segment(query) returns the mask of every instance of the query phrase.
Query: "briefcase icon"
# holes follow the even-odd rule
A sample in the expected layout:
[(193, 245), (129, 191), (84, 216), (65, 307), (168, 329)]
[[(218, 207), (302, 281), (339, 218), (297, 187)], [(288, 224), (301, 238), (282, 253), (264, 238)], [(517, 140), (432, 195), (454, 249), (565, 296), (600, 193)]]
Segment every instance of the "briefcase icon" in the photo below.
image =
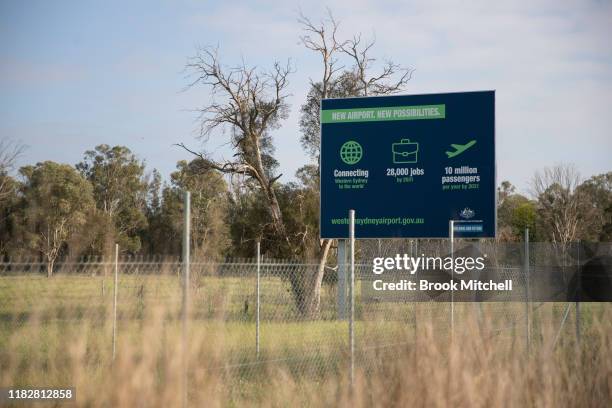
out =
[(408, 139), (401, 139), (400, 143), (393, 143), (392, 146), (393, 159), (393, 163), (417, 163), (418, 157), (419, 143), (415, 142), (412, 142)]

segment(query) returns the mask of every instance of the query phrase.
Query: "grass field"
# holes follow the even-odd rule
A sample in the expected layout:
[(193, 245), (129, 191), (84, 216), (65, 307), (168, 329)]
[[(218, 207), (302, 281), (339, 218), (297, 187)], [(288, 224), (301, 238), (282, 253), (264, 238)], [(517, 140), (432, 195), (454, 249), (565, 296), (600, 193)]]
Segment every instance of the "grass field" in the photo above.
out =
[(356, 376), (354, 388), (349, 386), (348, 322), (335, 319), (335, 287), (324, 286), (321, 319), (301, 320), (295, 309), (287, 281), (277, 277), (265, 277), (261, 282), (262, 318), (259, 357), (255, 348), (255, 279), (238, 277), (200, 277), (192, 284), (187, 351), (182, 353), (181, 298), (180, 283), (177, 275), (122, 275), (119, 284), (116, 358), (112, 360), (112, 278), (84, 275), (59, 275), (50, 279), (35, 275), (0, 277), (0, 385), (27, 387), (41, 386), (76, 387), (78, 406), (177, 406), (181, 404), (183, 357), (188, 364), (188, 396), (192, 406), (294, 405), (323, 406), (333, 405), (360, 406), (416, 405), (421, 406), (609, 406), (612, 394), (612, 311), (609, 304), (581, 304), (579, 344), (577, 340), (573, 308), (560, 329), (566, 304), (532, 305), (530, 351), (526, 350), (525, 304), (455, 304), (455, 328), (451, 333), (448, 303), (356, 303)]

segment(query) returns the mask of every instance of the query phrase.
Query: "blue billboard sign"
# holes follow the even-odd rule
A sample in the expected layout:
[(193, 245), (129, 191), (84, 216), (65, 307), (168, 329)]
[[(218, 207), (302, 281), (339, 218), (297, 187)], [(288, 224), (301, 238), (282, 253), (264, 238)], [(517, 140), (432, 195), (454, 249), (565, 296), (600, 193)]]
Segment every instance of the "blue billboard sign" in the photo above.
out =
[(348, 238), (348, 211), (353, 208), (356, 213), (356, 238), (392, 238), (396, 237), (441, 238), (449, 236), (449, 220), (455, 220), (454, 233), (456, 237), (494, 237), (496, 232), (495, 91), (328, 99), (321, 101), (321, 192), (320, 229), (322, 238)]

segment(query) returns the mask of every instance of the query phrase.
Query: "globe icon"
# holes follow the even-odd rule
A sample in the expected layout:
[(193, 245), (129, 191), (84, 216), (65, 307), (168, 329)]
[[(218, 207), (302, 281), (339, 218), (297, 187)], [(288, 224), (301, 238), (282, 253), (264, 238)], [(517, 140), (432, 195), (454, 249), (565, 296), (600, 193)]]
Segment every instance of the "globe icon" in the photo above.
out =
[(357, 164), (361, 160), (363, 153), (362, 146), (357, 142), (351, 140), (346, 142), (341, 146), (340, 151), (340, 156), (343, 162), (349, 165)]

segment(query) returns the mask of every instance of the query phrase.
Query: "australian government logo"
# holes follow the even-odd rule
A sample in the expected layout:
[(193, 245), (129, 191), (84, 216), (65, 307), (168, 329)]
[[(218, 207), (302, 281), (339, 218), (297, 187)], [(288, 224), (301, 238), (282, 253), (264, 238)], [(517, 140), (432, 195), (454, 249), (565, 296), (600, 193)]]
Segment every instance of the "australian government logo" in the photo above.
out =
[(468, 233), (479, 233), (483, 231), (483, 225), (482, 220), (475, 220), (476, 211), (468, 207), (466, 207), (458, 213), (461, 219), (459, 223), (454, 226), (455, 232)]
[(460, 217), (467, 220), (472, 219), (475, 215), (475, 211), (469, 208), (469, 207), (465, 207), (460, 213)]

